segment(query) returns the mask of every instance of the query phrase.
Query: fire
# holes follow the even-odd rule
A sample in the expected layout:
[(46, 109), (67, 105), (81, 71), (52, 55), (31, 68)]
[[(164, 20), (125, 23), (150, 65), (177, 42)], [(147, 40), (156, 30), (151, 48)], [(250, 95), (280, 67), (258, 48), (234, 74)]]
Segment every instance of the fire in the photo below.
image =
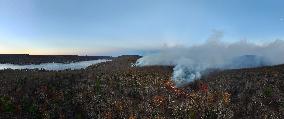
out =
[(159, 106), (163, 104), (165, 100), (165, 97), (163, 96), (161, 96), (157, 95), (159, 96), (154, 96), (153, 101), (156, 106)]
[(226, 91), (223, 95), (223, 101), (226, 103), (224, 104), (228, 104), (230, 101), (231, 94), (227, 92)]
[(168, 80), (165, 82), (165, 85), (166, 89), (170, 90), (170, 91), (175, 93), (176, 95), (189, 96), (189, 94), (183, 90), (175, 87), (174, 83), (172, 81)]
[(136, 119), (136, 116), (132, 114), (131, 114), (129, 118), (130, 119)]

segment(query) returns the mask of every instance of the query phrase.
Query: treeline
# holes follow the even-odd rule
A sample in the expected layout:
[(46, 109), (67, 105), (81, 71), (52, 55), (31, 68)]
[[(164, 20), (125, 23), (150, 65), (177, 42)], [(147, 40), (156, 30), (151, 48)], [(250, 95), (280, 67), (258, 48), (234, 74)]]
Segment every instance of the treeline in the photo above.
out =
[(25, 65), (26, 64), (33, 64), (50, 63), (69, 63), (83, 61), (95, 60), (102, 59), (112, 59), (112, 57), (110, 56), (87, 56), (69, 55), (38, 55), (20, 54), (0, 54), (0, 63), (2, 64), (6, 63), (13, 64)]

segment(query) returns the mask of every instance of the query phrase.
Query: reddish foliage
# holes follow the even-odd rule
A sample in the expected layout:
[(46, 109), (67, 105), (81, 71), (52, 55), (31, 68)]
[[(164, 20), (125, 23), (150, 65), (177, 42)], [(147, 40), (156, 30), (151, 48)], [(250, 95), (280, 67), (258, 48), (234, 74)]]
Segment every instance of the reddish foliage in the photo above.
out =
[(208, 84), (204, 83), (200, 83), (198, 86), (198, 90), (203, 91), (201, 92), (207, 93), (208, 91)]

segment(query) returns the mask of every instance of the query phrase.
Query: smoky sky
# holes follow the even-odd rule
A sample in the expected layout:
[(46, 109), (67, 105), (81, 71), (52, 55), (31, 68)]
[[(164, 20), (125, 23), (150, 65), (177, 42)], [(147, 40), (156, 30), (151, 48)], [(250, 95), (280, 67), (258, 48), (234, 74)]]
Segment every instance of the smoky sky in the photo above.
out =
[(218, 29), (226, 31), (226, 40), (230, 41), (232, 39), (247, 38), (254, 41), (280, 38), (284, 39), (284, 24), (283, 20), (284, 14), (283, 0), (229, 0), (133, 0), (83, 0), (85, 1), (74, 0), (0, 0), (0, 53), (48, 54), (58, 54), (103, 55), (109, 53), (115, 53), (122, 51), (128, 51), (119, 54), (131, 54), (131, 52), (138, 50), (150, 50), (165, 44), (173, 45), (178, 44), (188, 44), (204, 42), (212, 29)]
[(231, 69), (246, 68), (264, 66), (271, 65), (275, 65), (284, 63), (284, 41), (280, 40), (276, 40), (271, 42), (265, 43), (254, 43), (247, 40), (241, 40), (236, 42), (230, 43), (222, 41), (223, 33), (221, 32), (214, 32), (208, 39), (205, 43), (197, 45), (193, 45), (189, 47), (182, 46), (168, 47), (162, 49), (158, 52), (151, 54), (147, 54), (137, 61), (137, 66), (154, 65), (172, 65), (176, 67), (174, 67), (173, 80), (176, 82), (177, 86), (183, 85), (196, 79), (200, 78), (205, 70), (210, 69), (218, 68), (219, 69)]

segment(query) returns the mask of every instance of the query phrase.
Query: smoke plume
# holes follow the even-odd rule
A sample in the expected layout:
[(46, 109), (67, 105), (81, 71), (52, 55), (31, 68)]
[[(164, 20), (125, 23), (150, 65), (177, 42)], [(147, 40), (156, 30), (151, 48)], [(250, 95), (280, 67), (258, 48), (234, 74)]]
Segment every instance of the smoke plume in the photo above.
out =
[(246, 41), (240, 41), (232, 43), (227, 43), (220, 40), (223, 34), (217, 33), (212, 36), (204, 43), (199, 45), (195, 45), (190, 47), (179, 46), (175, 47), (169, 47), (162, 49), (157, 53), (145, 55), (136, 62), (136, 66), (159, 65), (171, 65), (175, 66), (173, 76), (172, 78), (175, 83), (177, 87), (182, 86), (196, 79), (198, 79), (209, 69), (230, 69), (247, 68), (264, 66), (275, 65), (284, 63), (284, 41), (280, 40), (276, 40), (272, 42), (268, 43), (259, 44), (253, 43)]

